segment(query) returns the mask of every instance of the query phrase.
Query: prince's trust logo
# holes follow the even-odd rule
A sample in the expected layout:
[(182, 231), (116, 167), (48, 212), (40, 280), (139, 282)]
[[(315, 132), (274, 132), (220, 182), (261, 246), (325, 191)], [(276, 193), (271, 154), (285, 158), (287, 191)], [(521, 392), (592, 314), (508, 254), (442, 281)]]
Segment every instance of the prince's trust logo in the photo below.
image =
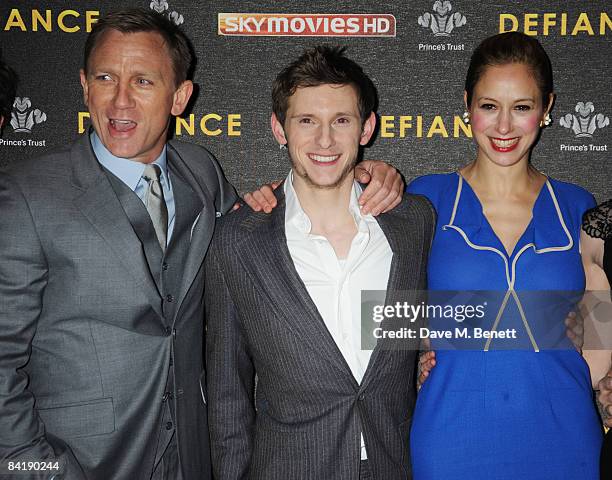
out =
[(593, 102), (577, 102), (575, 109), (576, 114), (568, 113), (560, 119), (560, 124), (566, 128), (571, 129), (574, 133), (576, 138), (583, 137), (593, 137), (593, 133), (599, 128), (600, 129), (609, 125), (610, 121), (608, 117), (600, 113), (594, 114), (595, 108)]
[[(559, 121), (560, 125), (570, 130), (574, 133), (574, 138), (592, 138), (597, 130), (607, 127), (610, 123), (610, 118), (601, 113), (595, 113), (595, 107), (593, 102), (578, 102), (574, 109), (574, 113), (568, 113), (561, 117)], [(607, 151), (607, 145), (582, 144), (584, 145), (561, 145), (561, 151), (575, 151), (579, 152), (590, 151)]]
[[(467, 23), (466, 17), (459, 12), (452, 13), (453, 8), (450, 1), (443, 1), (437, 0), (432, 7), (433, 13), (426, 12), (418, 17), (418, 23), (421, 27), (430, 29), (435, 37), (450, 37), (452, 32), (457, 28), (461, 27)], [(434, 44), (420, 43), (418, 51), (465, 51), (465, 45), (461, 44), (447, 43)]]
[(27, 97), (17, 97), (14, 101), (10, 124), (13, 128), (14, 132), (31, 134), (35, 124), (39, 124), (45, 122), (47, 118), (45, 113), (38, 109), (31, 109), (32, 105), (30, 99)]
[(438, 0), (433, 4), (433, 15), (427, 12), (418, 17), (418, 24), (425, 28), (430, 28), (435, 36), (450, 36), (450, 35), (454, 28), (460, 27), (466, 24), (466, 17), (458, 12), (451, 14), (452, 6), (448, 0), (443, 2)]
[(167, 15), (168, 18), (177, 25), (180, 25), (184, 23), (184, 17), (179, 12), (175, 11), (169, 11), (169, 6), (168, 1), (164, 0), (152, 0), (149, 5), (150, 9), (162, 14)]
[[(32, 108), (32, 104), (30, 98), (26, 97), (16, 97), (13, 106), (10, 123), (14, 133), (31, 134), (34, 127), (45, 122), (47, 119), (46, 113), (37, 108)], [(0, 138), (0, 146), (21, 147), (46, 147), (46, 139), (38, 140), (30, 138), (15, 140)]]

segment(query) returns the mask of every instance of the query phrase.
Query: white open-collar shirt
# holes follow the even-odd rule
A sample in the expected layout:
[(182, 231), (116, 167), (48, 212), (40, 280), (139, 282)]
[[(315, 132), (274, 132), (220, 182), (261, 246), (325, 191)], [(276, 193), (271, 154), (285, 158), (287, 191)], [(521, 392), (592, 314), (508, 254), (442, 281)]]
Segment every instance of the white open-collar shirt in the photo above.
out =
[[(358, 203), (358, 197), (361, 192), (359, 184), (355, 182), (350, 197), (349, 210), (357, 227), (357, 233), (352, 241), (348, 255), (345, 259), (338, 259), (331, 244), (324, 236), (311, 234), (311, 222), (301, 206), (297, 195), (293, 187), (293, 172), (290, 172), (284, 184), (286, 204), (285, 219), (285, 229), (288, 248), (296, 269), (332, 337), (359, 384), (363, 379), (372, 351), (361, 349), (361, 290), (386, 290), (388, 281), (392, 257), (392, 251), (382, 229), (372, 215), (362, 215)], [(362, 435), (361, 442), (361, 459), (367, 458)]]

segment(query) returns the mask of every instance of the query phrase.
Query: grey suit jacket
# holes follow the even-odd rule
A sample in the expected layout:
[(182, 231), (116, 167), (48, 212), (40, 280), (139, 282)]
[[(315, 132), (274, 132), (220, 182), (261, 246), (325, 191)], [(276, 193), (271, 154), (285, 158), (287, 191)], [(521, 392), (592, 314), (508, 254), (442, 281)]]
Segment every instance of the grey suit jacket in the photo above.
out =
[[(375, 347), (361, 385), (357, 383), (296, 271), (286, 244), (284, 225), (285, 206), (283, 194), (277, 193), (280, 205), (269, 215), (244, 210), (224, 219), (217, 228), (206, 262), (206, 298), (207, 320), (206, 363), (213, 471), (217, 479), (314, 480), (359, 479), (360, 432), (363, 431), (370, 464), (376, 480), (404, 480), (410, 476), (409, 430), (415, 395), (414, 378), (417, 344), (410, 350), (384, 349), (380, 343)], [(386, 303), (395, 303), (398, 290), (426, 289), (426, 264), (435, 222), (434, 210), (423, 197), (406, 195), (402, 203), (391, 212), (380, 216), (378, 220), (393, 252)]]
[(60, 458), (68, 466), (64, 479), (150, 479), (159, 432), (166, 380), (171, 367), (175, 373), (174, 403), (180, 461), (184, 479), (207, 479), (210, 475), (206, 411), (199, 384), (202, 365), (203, 311), (203, 260), (213, 232), (217, 212), (228, 212), (237, 197), (212, 156), (201, 147), (179, 142), (168, 143), (168, 166), (189, 186), (199, 200), (197, 223), (179, 241), (190, 242), (186, 265), (175, 266), (184, 270), (174, 318), (163, 319), (162, 299), (147, 264), (142, 245), (91, 148), (87, 134), (70, 146), (36, 159), (16, 165), (0, 176), (0, 459), (24, 457), (33, 459)]

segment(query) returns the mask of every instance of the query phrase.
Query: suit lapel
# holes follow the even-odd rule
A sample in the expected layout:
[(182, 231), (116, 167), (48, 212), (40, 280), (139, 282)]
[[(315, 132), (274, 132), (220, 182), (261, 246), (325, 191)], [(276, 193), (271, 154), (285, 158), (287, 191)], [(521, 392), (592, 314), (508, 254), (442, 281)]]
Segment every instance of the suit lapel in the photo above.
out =
[[(183, 279), (179, 291), (177, 307), (175, 314), (175, 319), (179, 312), (182, 304), (197, 274), (200, 270), (213, 233), (216, 214), (212, 197), (205, 184), (198, 182), (191, 168), (172, 146), (168, 145), (167, 154), (168, 164), (191, 188), (201, 202), (201, 210), (193, 216), (193, 220), (190, 230), (190, 235), (183, 240), (189, 242), (189, 248), (184, 268)], [(182, 213), (177, 211), (177, 217)]]
[(105, 240), (129, 273), (142, 288), (153, 309), (160, 316), (160, 322), (163, 317), (161, 305), (161, 298), (151, 275), (140, 239), (136, 235), (116, 194), (98, 162), (91, 148), (88, 135), (85, 136), (75, 144), (71, 152), (72, 174), (72, 181), (78, 192), (74, 199), (74, 203), (96, 230)]
[[(418, 286), (415, 280), (421, 270), (423, 242), (422, 226), (416, 225), (409, 225), (407, 219), (392, 212), (380, 215), (376, 218), (388, 242), (393, 253), (384, 305), (392, 305), (399, 301), (407, 301), (406, 292), (413, 290)], [(405, 340), (396, 341), (383, 339), (379, 339), (373, 351), (360, 388), (364, 390), (389, 359), (394, 350), (406, 350)], [(418, 343), (415, 339), (411, 347), (418, 350)], [(416, 264), (409, 261), (416, 258)]]
[(235, 246), (236, 253), (246, 271), (252, 278), (254, 282), (268, 298), (271, 306), (303, 344), (307, 345), (316, 353), (327, 357), (329, 363), (346, 374), (351, 380), (356, 391), (358, 385), (349, 367), (328, 330), (318, 310), (296, 270), (287, 245), (285, 230), (285, 199), (283, 193), (277, 193), (278, 205), (268, 217), (258, 216), (262, 223), (242, 242)]

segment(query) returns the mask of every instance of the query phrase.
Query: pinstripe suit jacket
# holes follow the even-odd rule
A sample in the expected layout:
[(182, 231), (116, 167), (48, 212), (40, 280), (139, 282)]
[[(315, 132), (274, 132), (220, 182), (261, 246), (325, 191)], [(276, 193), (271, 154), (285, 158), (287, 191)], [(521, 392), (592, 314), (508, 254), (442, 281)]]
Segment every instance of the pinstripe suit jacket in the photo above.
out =
[[(363, 431), (369, 460), (376, 480), (404, 480), (410, 477), (409, 431), (415, 396), (414, 374), (418, 344), (411, 349), (384, 349), (380, 342), (374, 350), (362, 383), (357, 383), (296, 271), (286, 244), (284, 225), (285, 210), (284, 197), (278, 188), (279, 205), (270, 216), (244, 209), (222, 220), (216, 230), (206, 262), (207, 350), (206, 354), (207, 388), (213, 470), (217, 479), (316, 480), (358, 479), (360, 457), (360, 432)], [(377, 218), (393, 252), (386, 303), (396, 303), (398, 290), (426, 289), (426, 263), (436, 216), (429, 203), (422, 197), (407, 195), (398, 208)]]

